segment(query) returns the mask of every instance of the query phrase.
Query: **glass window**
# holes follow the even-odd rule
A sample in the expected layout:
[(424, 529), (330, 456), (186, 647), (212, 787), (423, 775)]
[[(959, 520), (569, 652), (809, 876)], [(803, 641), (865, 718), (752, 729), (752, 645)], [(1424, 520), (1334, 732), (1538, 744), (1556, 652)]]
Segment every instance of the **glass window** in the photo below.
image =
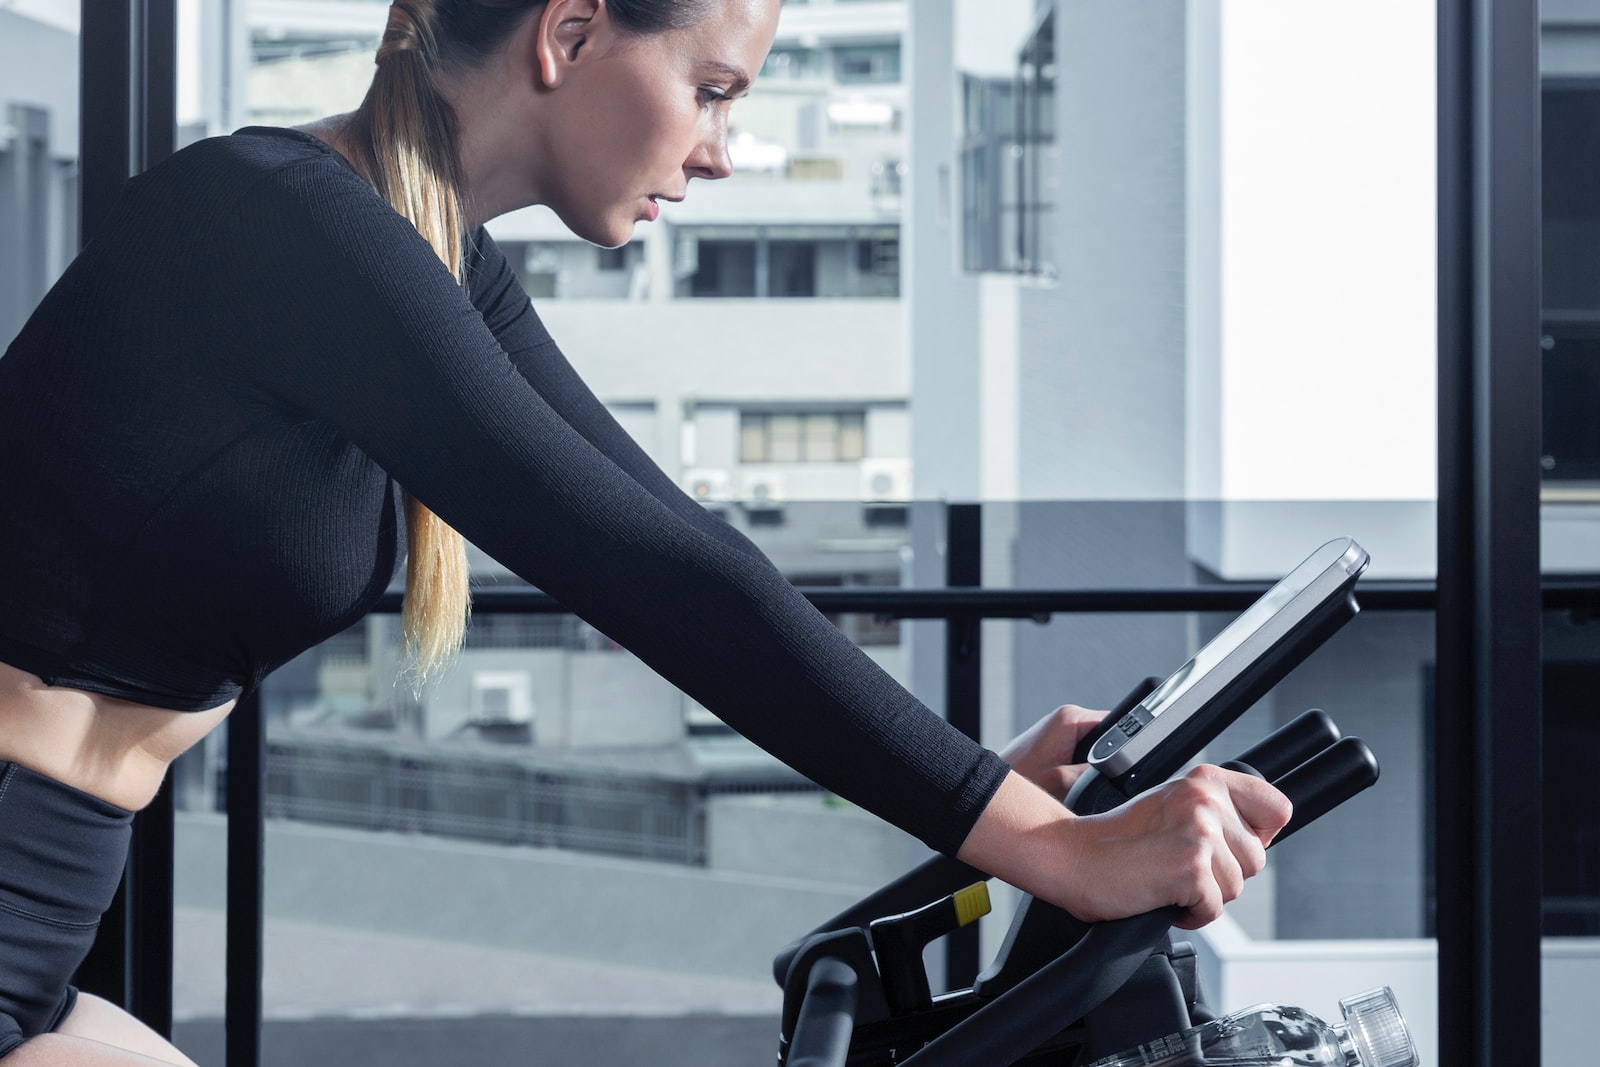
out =
[(1053, 102), (1055, 90), (1055, 13), (1047, 14), (1022, 50), (1013, 79), (962, 77), (964, 127), (961, 154), (964, 268), (970, 271), (997, 271), (1053, 276), (1056, 270), (1055, 233), (1052, 216), (1058, 191), (1055, 170), (1057, 165), (1056, 130)]
[(747, 412), (740, 416), (741, 461), (748, 463), (809, 463), (858, 462), (864, 457), (866, 440), (865, 415), (861, 412), (819, 412), (796, 414)]
[(0, 354), (14, 337), (48, 289), (76, 254), (78, 243), (78, 5), (56, 0), (0, 8)]
[(901, 47), (897, 44), (841, 46), (833, 49), (833, 61), (835, 77), (842, 84), (890, 83), (899, 82), (901, 75)]
[(698, 297), (752, 297), (757, 295), (757, 243), (753, 241), (701, 239), (698, 243), (697, 266), (691, 278), (692, 295)]

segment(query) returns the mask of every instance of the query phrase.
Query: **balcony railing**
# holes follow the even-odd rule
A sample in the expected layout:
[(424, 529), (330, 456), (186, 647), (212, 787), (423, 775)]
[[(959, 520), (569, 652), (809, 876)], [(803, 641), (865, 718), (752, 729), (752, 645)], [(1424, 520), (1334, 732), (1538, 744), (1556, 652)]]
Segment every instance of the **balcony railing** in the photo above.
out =
[[(704, 849), (690, 822), (661, 823), (684, 811), (683, 799), (653, 793), (634, 805), (610, 783), (601, 788), (603, 803), (578, 825), (548, 816), (563, 805), (551, 801), (582, 799), (584, 783), (527, 780), (484, 782), (481, 772), (454, 767), (442, 756), (435, 766), (405, 765), (358, 752), (335, 767), (320, 766), (327, 754), (295, 752), (293, 742), (268, 740), (258, 699), (247, 697), (229, 718), (227, 741), (228, 847), (226, 1041), (229, 1067), (252, 1067), (261, 1062), (264, 821), (269, 815), (372, 823), (373, 828), (418, 830), (516, 843), (604, 849), (693, 864)], [(991, 619), (1048, 621), (1053, 615), (1239, 612), (1268, 589), (1264, 581), (1164, 588), (984, 589), (976, 585), (982, 558), (980, 505), (947, 507), (945, 587), (818, 589), (803, 592), (823, 612), (944, 621), (946, 715), (956, 726), (977, 737), (983, 664), (980, 622)], [(131, 993), (150, 1025), (170, 1033), (173, 963), (171, 930), (173, 805), (168, 790), (139, 817), (128, 879), (94, 956), (80, 976), (86, 987), (108, 994)], [(1428, 613), (1437, 607), (1437, 588), (1433, 582), (1367, 580), (1358, 590), (1363, 611)], [(476, 614), (564, 615), (562, 604), (535, 589), (480, 589), (473, 606)], [(1600, 611), (1600, 578), (1571, 578), (1547, 581), (1542, 595), (1546, 610)], [(970, 936), (951, 945), (946, 961), (952, 988), (978, 970), (978, 940)], [(646, 828), (634, 817), (648, 808), (656, 812), (657, 824)], [(398, 612), (399, 596), (383, 599), (379, 612)]]

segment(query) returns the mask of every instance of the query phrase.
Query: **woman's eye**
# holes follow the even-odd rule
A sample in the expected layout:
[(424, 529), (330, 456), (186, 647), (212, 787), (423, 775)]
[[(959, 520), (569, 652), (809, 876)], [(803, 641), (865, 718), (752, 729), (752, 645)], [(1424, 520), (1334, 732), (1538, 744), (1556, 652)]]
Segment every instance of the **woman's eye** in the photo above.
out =
[(713, 88), (702, 87), (697, 90), (697, 95), (701, 106), (711, 106), (718, 103), (730, 100), (729, 96), (720, 90)]

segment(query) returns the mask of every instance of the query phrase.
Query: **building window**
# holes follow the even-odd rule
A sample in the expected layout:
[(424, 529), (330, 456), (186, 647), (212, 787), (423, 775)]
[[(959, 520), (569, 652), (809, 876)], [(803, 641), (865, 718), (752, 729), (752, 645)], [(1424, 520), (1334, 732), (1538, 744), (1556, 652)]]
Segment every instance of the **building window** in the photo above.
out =
[(818, 68), (817, 53), (811, 50), (796, 48), (774, 48), (769, 54), (762, 68), (760, 77), (762, 81), (773, 80), (799, 80), (816, 77)]
[(1540, 174), (1542, 189), (1542, 298), (1544, 325), (1542, 344), (1542, 467), (1547, 490), (1562, 490), (1580, 500), (1600, 496), (1600, 423), (1594, 416), (1600, 404), (1600, 254), (1595, 237), (1600, 233), (1600, 198), (1594, 179), (1600, 160), (1596, 136), (1600, 129), (1600, 87), (1587, 80), (1573, 82), (1548, 80), (1542, 94), (1543, 141)]
[(769, 262), (768, 275), (769, 295), (773, 297), (813, 297), (817, 295), (817, 243), (812, 241), (772, 240), (768, 245)]
[(1055, 276), (1057, 263), (1052, 223), (1057, 191), (1057, 153), (1055, 138), (1054, 14), (1047, 16), (1022, 51), (1016, 78), (1005, 81), (966, 77), (963, 87), (964, 134), (961, 155), (964, 268), (974, 272), (1002, 272)]
[(702, 240), (698, 242), (697, 265), (691, 284), (691, 294), (696, 297), (753, 297), (758, 295), (757, 278), (757, 243), (752, 240)]
[(833, 49), (833, 60), (835, 80), (841, 84), (887, 84), (898, 83), (901, 79), (901, 51), (898, 43), (878, 45), (844, 46)]
[(745, 412), (741, 414), (740, 458), (743, 463), (802, 463), (859, 462), (865, 455), (865, 413), (860, 411), (848, 412)]
[(679, 295), (704, 298), (761, 298), (893, 299), (900, 295), (900, 243), (898, 226), (882, 225), (766, 228), (734, 228), (681, 231), (678, 237), (682, 279)]
[(617, 272), (626, 270), (628, 265), (628, 251), (627, 246), (612, 248), (596, 248), (597, 260), (597, 270), (604, 272)]
[(900, 243), (897, 237), (888, 239), (867, 239), (857, 243), (858, 268), (864, 276), (898, 277), (900, 266)]

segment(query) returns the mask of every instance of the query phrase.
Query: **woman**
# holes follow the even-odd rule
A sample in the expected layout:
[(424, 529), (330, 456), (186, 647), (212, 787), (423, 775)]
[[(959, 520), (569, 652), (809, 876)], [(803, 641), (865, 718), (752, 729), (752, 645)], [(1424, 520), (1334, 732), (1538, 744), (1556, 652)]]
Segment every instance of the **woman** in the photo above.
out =
[(779, 0), (408, 0), (392, 7), (372, 88), (359, 111), (298, 130), (252, 129), (202, 142), (131, 182), (120, 210), (47, 296), (0, 364), (0, 722), (0, 1058), (10, 1067), (190, 1062), (117, 1008), (68, 987), (119, 876), (131, 812), (152, 799), (171, 761), (224, 718), (240, 694), (286, 660), (360, 618), (407, 557), (406, 641), (423, 676), (450, 659), (466, 621), (464, 535), (628, 648), (724, 719), (813, 779), (959, 858), (1092, 920), (1178, 903), (1194, 927), (1210, 921), (1263, 864), (1263, 847), (1288, 818), (1287, 801), (1260, 781), (1206, 767), (1107, 816), (1075, 819), (1058, 802), (1075, 773), (1069, 754), (1093, 716), (1063, 708), (998, 756), (964, 739), (889, 680), (802, 599), (752, 544), (683, 495), (629, 440), (561, 357), (481, 224), (512, 208), (546, 203), (582, 238), (615, 247), (697, 179), (727, 176), (727, 111), (759, 68), (775, 33)]

